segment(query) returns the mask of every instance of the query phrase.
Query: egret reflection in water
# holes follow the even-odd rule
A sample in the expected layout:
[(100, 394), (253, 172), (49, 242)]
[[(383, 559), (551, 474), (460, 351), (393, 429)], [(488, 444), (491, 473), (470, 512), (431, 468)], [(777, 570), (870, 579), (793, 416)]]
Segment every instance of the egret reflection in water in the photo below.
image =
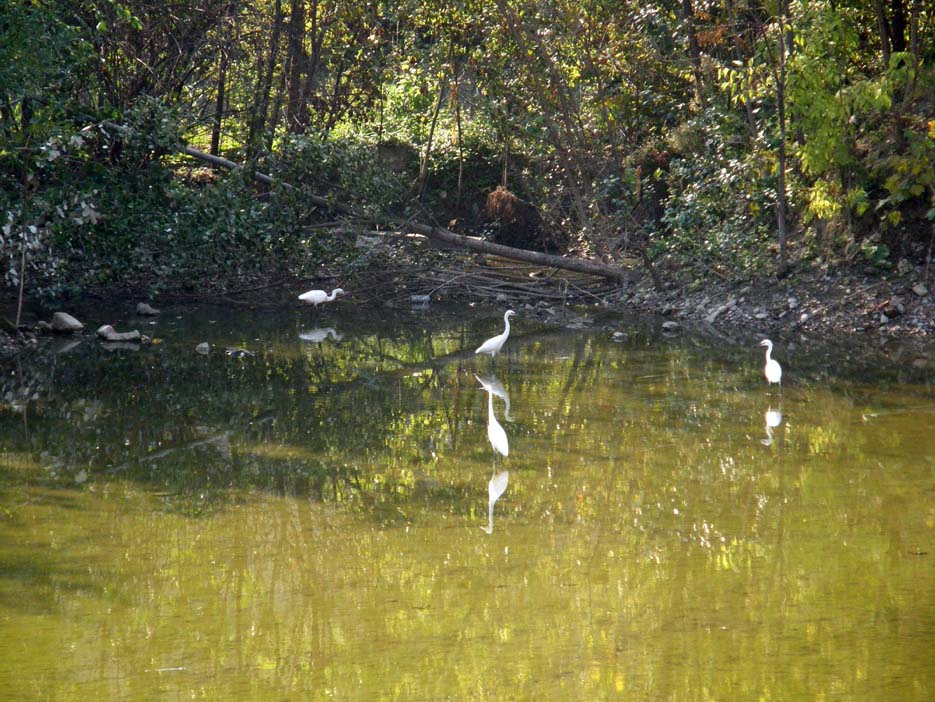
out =
[(514, 421), (510, 414), (511, 402), (509, 393), (504, 386), (495, 375), (481, 376), (475, 374), (476, 379), (480, 382), (484, 389), (502, 399), (505, 403), (504, 418), (508, 423)]
[(342, 340), (343, 336), (337, 333), (335, 329), (331, 327), (325, 328), (316, 328), (300, 332), (299, 337), (301, 340), (313, 343), (321, 343), (326, 340), (329, 336), (336, 341)]
[(762, 439), (761, 443), (766, 446), (770, 446), (774, 440), (773, 430), (780, 426), (783, 420), (781, 402), (779, 407), (776, 411), (770, 406), (764, 414), (764, 418), (766, 434), (766, 438)]
[[(509, 446), (508, 437), (496, 417), (493, 406), (494, 386), (498, 384), (506, 396), (505, 400), (509, 407), (509, 398), (502, 386), (496, 378), (492, 378), (493, 383), (474, 374), (488, 395), (488, 412), (487, 435), (494, 452), (494, 463), (496, 467), (496, 457), (498, 453), (504, 457), (509, 456)], [(494, 472), (488, 484), (488, 525), (482, 528), (490, 535), (493, 531), (493, 517), (494, 505), (507, 488), (509, 477), (509, 472), (505, 470), (498, 472), (494, 466)]]
[(503, 494), (508, 486), (509, 476), (509, 471), (504, 470), (498, 473), (495, 472), (488, 483), (488, 525), (480, 527), (488, 534), (492, 534), (493, 530), (493, 520), (494, 506), (497, 501)]
[(493, 392), (490, 386), (484, 384), (476, 374), (475, 376), (487, 392), (488, 396), (488, 410), (487, 433), (488, 438), (494, 451), (494, 456), (495, 460), (498, 453), (505, 457), (509, 455), (509, 441), (504, 429), (497, 419), (493, 407)]

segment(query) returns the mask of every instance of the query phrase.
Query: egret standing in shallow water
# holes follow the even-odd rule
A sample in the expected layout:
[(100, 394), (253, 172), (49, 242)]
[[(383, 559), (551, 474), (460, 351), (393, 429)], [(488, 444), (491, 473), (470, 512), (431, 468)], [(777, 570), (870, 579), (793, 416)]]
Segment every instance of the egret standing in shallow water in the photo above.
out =
[(772, 341), (768, 339), (763, 339), (759, 345), (766, 347), (765, 358), (764, 373), (769, 385), (775, 383), (779, 384), (780, 392), (782, 388), (781, 384), (782, 370), (780, 365), (776, 360), (771, 358), (771, 354), (773, 347)]
[(334, 301), (338, 294), (344, 294), (343, 288), (335, 288), (329, 296), (324, 290), (310, 290), (298, 296), (298, 299), (308, 304), (312, 304), (317, 308), (320, 304)]
[(490, 355), (493, 361), (495, 356), (501, 349), (508, 338), (510, 333), (510, 325), (509, 318), (516, 313), (512, 310), (508, 310), (504, 315), (505, 328), (504, 332), (487, 340), (480, 346), (476, 349), (475, 354), (481, 354), (485, 353)]

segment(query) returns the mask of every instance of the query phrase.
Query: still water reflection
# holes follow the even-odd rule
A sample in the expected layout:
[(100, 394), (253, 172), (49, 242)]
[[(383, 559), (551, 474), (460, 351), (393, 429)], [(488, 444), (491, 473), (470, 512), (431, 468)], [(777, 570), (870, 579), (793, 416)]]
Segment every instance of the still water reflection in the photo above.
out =
[[(627, 340), (615, 344), (606, 325), (572, 333), (541, 327), (519, 314), (492, 376), (472, 349), (500, 325), (498, 310), (464, 321), (444, 315), (373, 320), (330, 307), (310, 330), (307, 315), (183, 310), (163, 314), (148, 331), (162, 342), (137, 349), (106, 349), (88, 340), (4, 369), (0, 410), (0, 686), (8, 700), (356, 699), (935, 700), (935, 446), (932, 371), (910, 357), (869, 366), (857, 357), (779, 346), (784, 367), (782, 406), (765, 385), (757, 339), (717, 343), (691, 337), (659, 338), (635, 325), (618, 323)], [(487, 429), (503, 406), (510, 456), (493, 455)], [(241, 348), (255, 355), (226, 355), (224, 348)]]

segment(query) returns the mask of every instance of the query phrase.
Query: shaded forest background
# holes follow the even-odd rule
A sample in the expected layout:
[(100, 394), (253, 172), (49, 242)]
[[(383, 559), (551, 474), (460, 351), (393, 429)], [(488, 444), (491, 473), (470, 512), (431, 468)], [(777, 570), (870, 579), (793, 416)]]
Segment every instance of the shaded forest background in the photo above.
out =
[[(208, 285), (221, 287), (271, 273), (305, 277), (323, 264), (343, 272), (382, 264), (335, 231), (377, 228), (386, 213), (474, 231), (504, 243), (615, 262), (644, 255), (672, 269), (742, 281), (760, 273), (829, 266), (893, 267), (902, 258), (927, 264), (935, 236), (935, 6), (918, 0), (745, 0), (423, 1), (347, 2), (327, 0), (9, 1), (0, 8), (0, 267), (6, 289), (45, 300), (112, 285), (162, 290)], [(486, 220), (484, 203), (502, 185), (538, 209), (534, 225), (508, 231)], [(213, 170), (183, 154), (186, 145), (245, 164), (243, 171)], [(271, 186), (255, 182), (253, 171), (272, 175)], [(311, 196), (328, 198), (341, 208), (313, 204)]]

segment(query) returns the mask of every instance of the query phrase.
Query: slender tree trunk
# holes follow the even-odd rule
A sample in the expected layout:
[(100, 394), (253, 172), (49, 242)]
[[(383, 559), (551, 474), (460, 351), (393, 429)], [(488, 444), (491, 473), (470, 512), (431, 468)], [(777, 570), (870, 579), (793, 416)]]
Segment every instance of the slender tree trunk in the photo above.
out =
[(508, 129), (505, 125), (503, 131), (503, 149), (501, 161), (501, 185), (504, 189), (508, 189), (508, 178), (510, 155), (510, 138)]
[[(733, 37), (733, 47), (735, 59), (743, 68), (745, 75), (745, 80), (749, 79), (749, 72), (741, 48), (739, 36), (739, 28), (734, 10), (733, 0), (726, 0), (726, 9), (730, 26), (734, 28), (732, 35)], [(745, 98), (743, 102), (746, 114), (747, 122), (751, 140), (755, 140), (757, 132), (756, 121), (751, 102)]]
[(880, 34), (881, 53), (885, 70), (889, 67), (891, 51), (889, 26), (887, 21), (883, 4), (883, 0), (875, 0), (875, 6), (879, 36)]
[(458, 71), (455, 80), (452, 91), (452, 97), (455, 103), (456, 134), (458, 153), (458, 172), (456, 198), (456, 204), (460, 208), (462, 196), (463, 174), (464, 163), (463, 154), (460, 90), (460, 71)]
[(891, 0), (892, 17), (890, 21), (892, 46), (894, 52), (902, 52), (906, 51), (906, 40), (907, 18), (905, 5), (903, 0)]
[(269, 126), (266, 132), (266, 138), (265, 147), (267, 151), (271, 151), (273, 140), (281, 119), (282, 113), (283, 103), (285, 99), (286, 81), (286, 75), (285, 71), (280, 71), (280, 76), (275, 95), (272, 112), (269, 119)]
[[(439, 86), (438, 96), (432, 116), (425, 152), (420, 164), (419, 181), (420, 184), (418, 198), (423, 197), (427, 182), (427, 171), (432, 149), (434, 134), (447, 86), (448, 82), (447, 76), (443, 76)], [(453, 42), (449, 43), (448, 60), (449, 65), (453, 52)]]
[(432, 149), (434, 134), (438, 118), (443, 101), (446, 89), (446, 80), (443, 79), (439, 88), (438, 96), (433, 113), (425, 151), (421, 160), (420, 166), (419, 179), (420, 184), (419, 191), (419, 199), (424, 193), (427, 182), (427, 171)]
[(228, 64), (228, 52), (226, 46), (222, 46), (220, 50), (220, 55), (216, 93), (215, 112), (212, 127), (212, 132), (210, 149), (210, 153), (215, 156), (219, 155), (219, 150), (225, 104), (226, 79)]
[(909, 101), (911, 100), (918, 81), (919, 69), (922, 65), (921, 40), (919, 29), (919, 21), (922, 8), (921, 7), (922, 0), (913, 0), (910, 7), (909, 26), (909, 51), (913, 57), (914, 65), (914, 70), (905, 87), (903, 102), (908, 105)]
[(258, 150), (261, 134), (267, 126), (268, 113), (273, 77), (278, 56), (282, 25), (282, 7), (281, 0), (275, 0), (273, 24), (273, 30), (270, 37), (269, 52), (265, 69), (260, 72), (256, 93), (257, 109), (249, 131), (248, 142), (251, 158), (255, 156)]
[(917, 69), (921, 64), (922, 57), (921, 52), (921, 37), (919, 27), (920, 17), (922, 10), (922, 0), (912, 0), (909, 23), (910, 45), (909, 49), (915, 58)]
[(307, 126), (307, 119), (303, 116), (308, 113), (304, 110), (303, 81), (307, 64), (307, 53), (305, 43), (306, 18), (305, 7), (305, 0), (292, 0), (292, 4), (287, 33), (288, 98), (286, 105), (286, 129), (291, 133), (303, 133)]
[[(309, 25), (307, 35), (309, 36), (310, 46), (304, 53), (302, 71), (302, 82), (299, 97), (300, 103), (298, 121), (303, 131), (307, 130), (310, 121), (309, 102), (310, 97), (315, 93), (315, 83), (319, 77), (323, 43), (327, 27), (320, 24), (319, 19), (319, 0), (313, 0), (306, 14)], [(336, 77), (336, 83), (341, 82)], [(325, 131), (331, 131), (329, 126)]]
[(689, 44), (689, 57), (692, 64), (694, 81), (695, 97), (699, 107), (702, 103), (703, 89), (703, 84), (700, 48), (694, 28), (693, 17), (694, 19), (694, 12), (692, 0), (683, 0), (681, 4), (684, 24)]
[(787, 271), (787, 243), (788, 235), (786, 189), (786, 123), (785, 100), (786, 56), (786, 30), (785, 23), (787, 7), (787, 0), (779, 0), (778, 15), (778, 55), (777, 104), (779, 124), (777, 205), (777, 221), (779, 241), (779, 259), (778, 274), (783, 277)]

